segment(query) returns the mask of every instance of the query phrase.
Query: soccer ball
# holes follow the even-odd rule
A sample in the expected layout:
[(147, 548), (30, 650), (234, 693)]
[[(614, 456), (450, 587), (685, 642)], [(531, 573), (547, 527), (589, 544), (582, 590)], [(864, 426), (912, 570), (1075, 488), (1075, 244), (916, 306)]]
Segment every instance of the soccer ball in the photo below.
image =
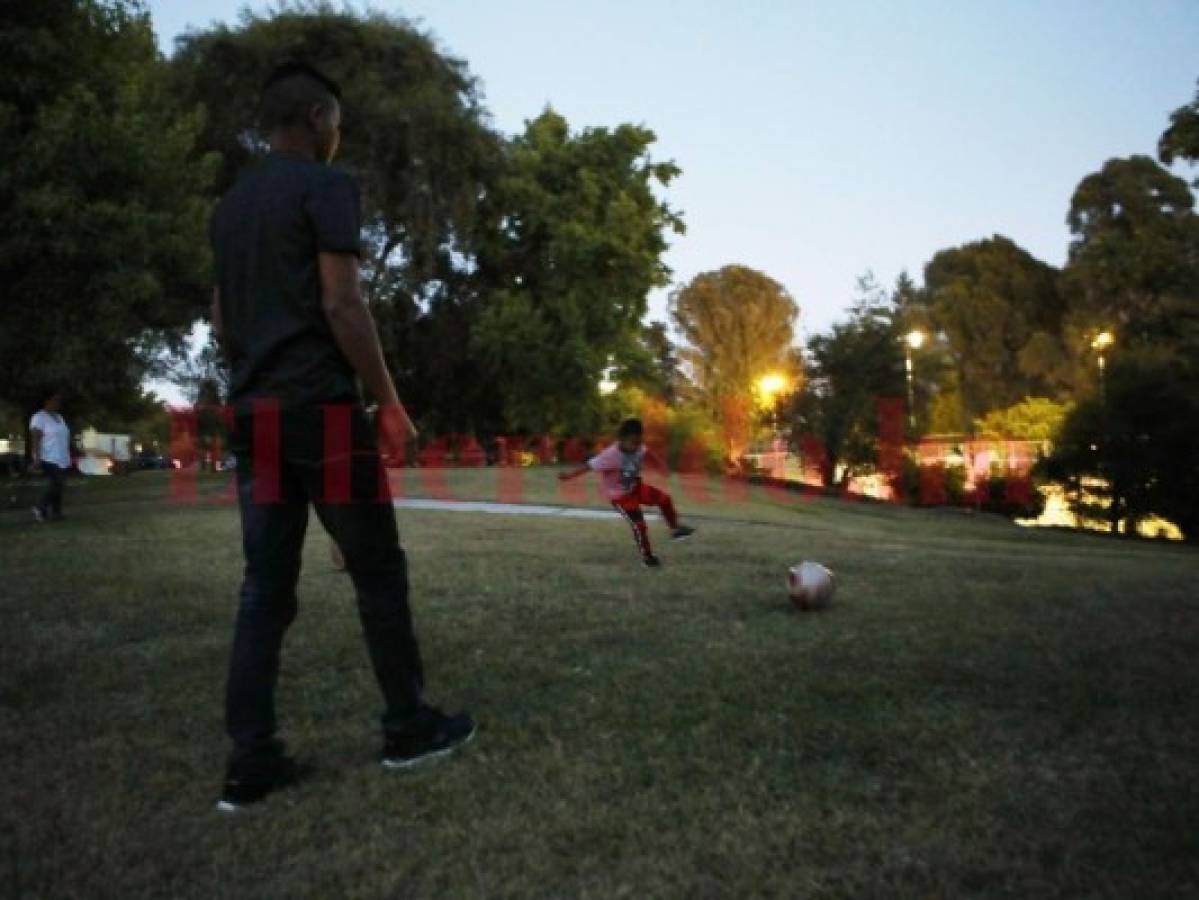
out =
[(835, 578), (833, 572), (824, 566), (815, 562), (806, 561), (790, 568), (788, 574), (788, 591), (791, 600), (798, 610), (805, 611), (825, 608), (830, 604), (835, 591)]

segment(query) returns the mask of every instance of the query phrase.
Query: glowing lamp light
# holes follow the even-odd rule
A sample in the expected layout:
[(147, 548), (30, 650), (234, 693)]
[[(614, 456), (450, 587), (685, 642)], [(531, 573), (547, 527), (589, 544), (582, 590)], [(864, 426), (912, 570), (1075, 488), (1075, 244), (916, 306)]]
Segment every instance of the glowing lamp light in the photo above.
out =
[(617, 382), (612, 379), (611, 374), (611, 370), (605, 370), (601, 377), (598, 386), (601, 395), (607, 396), (613, 393), (619, 386)]
[(1100, 352), (1104, 351), (1114, 343), (1114, 335), (1109, 331), (1105, 330), (1098, 333), (1094, 338), (1091, 343), (1092, 348)]
[(783, 391), (787, 385), (786, 377), (777, 373), (769, 373), (758, 379), (758, 387), (763, 395), (770, 397)]
[(925, 342), (926, 336), (923, 332), (917, 329), (913, 329), (905, 335), (905, 340), (908, 346), (913, 350), (919, 350)]

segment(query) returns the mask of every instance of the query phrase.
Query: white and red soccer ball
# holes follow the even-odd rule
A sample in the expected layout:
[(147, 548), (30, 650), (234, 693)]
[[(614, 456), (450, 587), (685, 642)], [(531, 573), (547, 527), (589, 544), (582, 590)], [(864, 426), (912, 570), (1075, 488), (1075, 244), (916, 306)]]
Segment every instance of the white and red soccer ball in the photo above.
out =
[(824, 609), (831, 603), (836, 588), (834, 572), (819, 563), (805, 561), (790, 568), (788, 572), (788, 593), (793, 604), (801, 611)]

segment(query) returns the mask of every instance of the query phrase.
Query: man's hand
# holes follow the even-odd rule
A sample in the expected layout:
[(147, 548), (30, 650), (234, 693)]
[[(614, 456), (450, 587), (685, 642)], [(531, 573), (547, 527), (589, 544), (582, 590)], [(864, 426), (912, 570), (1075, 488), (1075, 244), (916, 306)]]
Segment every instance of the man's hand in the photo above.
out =
[(377, 417), (380, 451), (385, 458), (396, 459), (405, 459), (407, 442), (418, 437), (418, 432), (402, 404), (398, 403), (382, 404), (378, 407)]

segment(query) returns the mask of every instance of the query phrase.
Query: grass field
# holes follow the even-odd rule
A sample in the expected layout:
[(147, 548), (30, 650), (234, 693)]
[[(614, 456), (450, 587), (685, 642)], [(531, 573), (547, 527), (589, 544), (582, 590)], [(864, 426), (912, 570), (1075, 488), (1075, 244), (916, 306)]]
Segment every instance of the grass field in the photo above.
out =
[[(1199, 554), (1188, 548), (1019, 529), (986, 517), (827, 501), (682, 504), (701, 532), (687, 545), (661, 545), (662, 571), (641, 569), (623, 523), (400, 510), (399, 517), (411, 561), (415, 609), (435, 701), (470, 709), (482, 723), (478, 740), (455, 759), (409, 777), (382, 771), (376, 761), (378, 704), (346, 577), (330, 570), (322, 534), (310, 530), (298, 620), (288, 637), (279, 697), (284, 732), (294, 751), (319, 767), (311, 782), (271, 800), (259, 814), (227, 819), (212, 812), (225, 758), (220, 699), (239, 571), (238, 521), (231, 506), (168, 504), (164, 476), (150, 473), (69, 488), (67, 523), (35, 527), (21, 508), (0, 514), (0, 897), (1199, 897)], [(786, 565), (809, 557), (839, 572), (838, 602), (825, 614), (790, 611), (782, 587)], [(491, 473), (458, 472), (446, 482), (458, 496), (492, 496)], [(527, 471), (524, 498), (541, 503), (558, 495), (547, 471)]]

